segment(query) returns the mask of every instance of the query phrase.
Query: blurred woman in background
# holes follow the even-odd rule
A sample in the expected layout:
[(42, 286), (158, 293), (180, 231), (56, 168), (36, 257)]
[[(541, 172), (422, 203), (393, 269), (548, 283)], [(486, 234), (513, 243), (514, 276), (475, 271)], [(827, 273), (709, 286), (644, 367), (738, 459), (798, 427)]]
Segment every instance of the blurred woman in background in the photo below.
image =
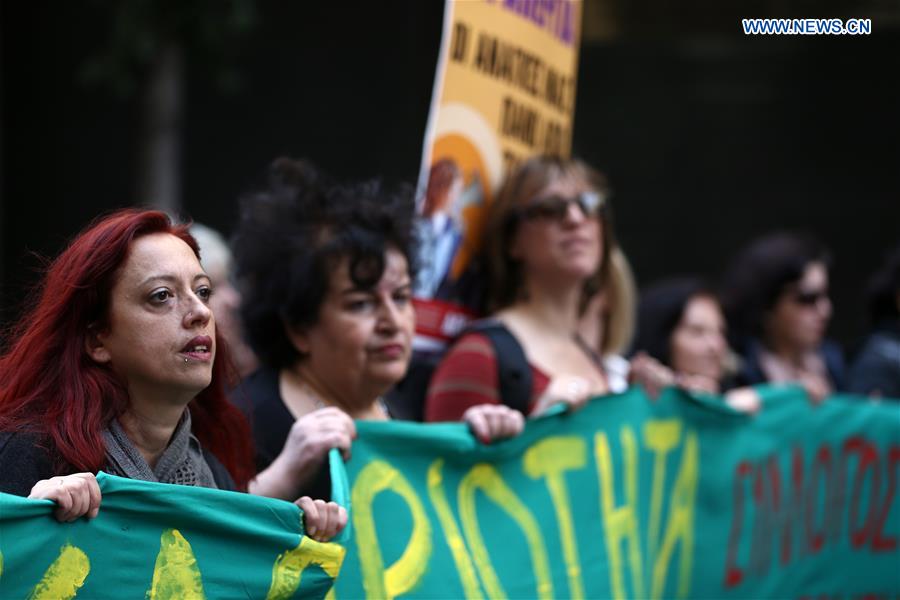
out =
[(759, 407), (759, 396), (749, 388), (734, 388), (733, 369), (734, 360), (730, 353), (726, 336), (726, 322), (718, 299), (710, 286), (695, 278), (666, 279), (642, 291), (638, 313), (638, 332), (634, 345), (635, 356), (632, 360), (632, 378), (654, 396), (665, 386), (678, 386), (690, 391), (724, 395), (726, 403), (737, 409), (754, 413)]
[[(592, 396), (609, 392), (609, 382), (599, 354), (579, 335), (579, 320), (584, 304), (609, 282), (609, 258), (616, 247), (604, 178), (580, 161), (538, 156), (527, 161), (509, 175), (488, 210), (485, 244), (485, 260), (493, 324), (505, 332), (527, 360), (526, 380), (531, 382), (518, 409), (527, 414), (540, 414), (558, 401), (579, 408)], [(484, 403), (505, 403), (498, 367), (498, 355), (491, 340), (483, 333), (475, 331), (463, 335), (451, 348), (433, 375), (426, 400), (426, 419), (433, 421), (458, 419), (469, 407)]]
[(790, 233), (777, 233), (756, 240), (738, 254), (726, 274), (723, 287), (723, 302), (736, 349), (740, 352), (744, 362), (738, 374), (738, 384), (753, 384), (767, 382), (795, 382), (803, 385), (814, 400), (819, 401), (829, 394), (845, 388), (843, 353), (836, 344), (825, 340), (825, 334), (832, 315), (832, 305), (829, 294), (829, 258), (825, 249), (811, 237)]
[(728, 384), (723, 385), (728, 349), (725, 320), (719, 302), (709, 286), (697, 279), (683, 278), (662, 281), (649, 287), (641, 293), (638, 315), (638, 333), (633, 349), (637, 355), (644, 354), (672, 370), (672, 375), (689, 388), (710, 393), (720, 393)]

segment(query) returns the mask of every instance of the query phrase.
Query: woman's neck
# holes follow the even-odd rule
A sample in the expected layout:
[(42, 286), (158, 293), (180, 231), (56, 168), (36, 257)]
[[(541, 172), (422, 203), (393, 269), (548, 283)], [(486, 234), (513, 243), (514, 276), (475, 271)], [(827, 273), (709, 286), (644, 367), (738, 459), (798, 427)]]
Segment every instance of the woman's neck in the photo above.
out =
[(527, 299), (520, 301), (504, 312), (515, 313), (526, 319), (535, 327), (542, 330), (547, 334), (564, 335), (568, 336), (577, 331), (579, 319), (578, 311), (582, 292), (582, 283), (578, 282), (570, 285), (554, 286), (548, 286), (531, 283), (526, 286), (527, 292)]
[(161, 408), (157, 406), (149, 410), (139, 404), (132, 402), (128, 409), (119, 418), (119, 422), (130, 440), (139, 451), (151, 469), (155, 468), (157, 461), (166, 449), (178, 424), (183, 416), (185, 407)]
[(339, 408), (355, 419), (382, 420), (389, 418), (379, 396), (385, 390), (357, 390), (349, 392), (336, 389), (317, 377), (312, 370), (301, 364), (282, 370), (279, 380), (281, 395), (287, 407), (295, 418), (321, 408), (332, 406)]

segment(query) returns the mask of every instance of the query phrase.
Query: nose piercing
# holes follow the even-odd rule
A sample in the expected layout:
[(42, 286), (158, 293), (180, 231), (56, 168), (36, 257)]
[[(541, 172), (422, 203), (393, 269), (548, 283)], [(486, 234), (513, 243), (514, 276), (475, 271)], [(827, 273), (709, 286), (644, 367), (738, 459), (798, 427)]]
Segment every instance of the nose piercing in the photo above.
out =
[(186, 363), (188, 363), (188, 358), (185, 358), (184, 361)]

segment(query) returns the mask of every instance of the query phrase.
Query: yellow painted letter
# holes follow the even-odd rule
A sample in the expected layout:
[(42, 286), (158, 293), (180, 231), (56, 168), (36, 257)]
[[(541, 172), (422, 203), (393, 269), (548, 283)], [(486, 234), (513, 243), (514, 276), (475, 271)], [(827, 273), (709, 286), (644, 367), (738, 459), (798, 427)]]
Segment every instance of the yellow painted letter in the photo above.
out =
[[(621, 432), (621, 442), (624, 459), (626, 504), (620, 507), (615, 506), (615, 491), (610, 448), (605, 434), (599, 431), (595, 436), (595, 454), (599, 474), (602, 510), (607, 548), (610, 564), (610, 578), (613, 597), (619, 599), (630, 597), (640, 598), (645, 596), (643, 583), (639, 528), (637, 519), (638, 503), (637, 475), (638, 467), (637, 451), (634, 433), (629, 426), (623, 426)], [(624, 539), (629, 543), (629, 561), (632, 577), (632, 589), (630, 594), (626, 594), (623, 578), (623, 564), (619, 542)]]
[(574, 436), (560, 437), (547, 438), (535, 444), (526, 451), (524, 458), (524, 471), (530, 477), (535, 479), (545, 477), (556, 514), (567, 571), (569, 586), (569, 596), (573, 598), (581, 598), (585, 596), (582, 582), (580, 564), (573, 524), (568, 492), (565, 480), (565, 471), (579, 469), (585, 467), (587, 451), (585, 442), (580, 438)]
[(655, 453), (654, 460), (650, 515), (648, 533), (648, 561), (655, 561), (659, 539), (659, 531), (664, 487), (666, 482), (666, 462), (667, 454), (678, 445), (681, 433), (681, 422), (674, 420), (651, 420), (644, 424), (644, 444)]
[(467, 600), (480, 600), (483, 596), (480, 589), (471, 558), (467, 550), (444, 493), (442, 475), (443, 459), (436, 459), (430, 467), (427, 476), (429, 495), (430, 499), (436, 511), (463, 587), (464, 595)]
[(688, 596), (690, 588), (690, 576), (693, 554), (693, 532), (694, 510), (699, 468), (698, 461), (698, 442), (696, 433), (692, 432), (687, 434), (678, 476), (674, 485), (665, 536), (659, 556), (654, 560), (652, 598), (660, 598), (663, 593), (668, 565), (677, 542), (681, 542), (678, 596), (683, 598)]
[(267, 600), (280, 600), (292, 597), (299, 586), (303, 571), (311, 564), (317, 564), (333, 579), (337, 578), (346, 552), (345, 548), (337, 544), (331, 543), (320, 543), (308, 537), (303, 536), (298, 546), (278, 556), (273, 566), (271, 586), (266, 596)]
[(35, 586), (29, 596), (29, 600), (69, 599), (74, 598), (84, 582), (90, 570), (90, 563), (84, 552), (79, 548), (66, 544), (61, 548), (60, 553), (56, 560), (48, 567), (39, 583)]
[(149, 596), (150, 600), (156, 600), (201, 599), (205, 597), (203, 590), (200, 572), (190, 544), (176, 529), (168, 529), (161, 534), (160, 549), (156, 561)]
[(522, 530), (528, 544), (537, 585), (537, 596), (541, 598), (550, 598), (554, 596), (546, 549), (537, 521), (527, 508), (504, 482), (495, 469), (488, 464), (478, 464), (473, 467), (460, 483), (458, 493), (458, 503), (461, 522), (483, 584), (489, 598), (505, 598), (506, 594), (493, 568), (479, 528), (475, 507), (475, 493), (479, 488), (498, 506), (510, 515)]
[[(432, 550), (431, 526), (421, 501), (413, 489), (400, 472), (384, 461), (373, 460), (358, 475), (351, 494), (353, 524), (356, 529), (356, 539), (362, 571), (363, 585), (369, 598), (392, 598), (410, 591), (425, 573)], [(375, 497), (384, 490), (393, 491), (405, 500), (412, 514), (413, 528), (409, 543), (397, 562), (385, 570), (378, 542), (372, 506)]]

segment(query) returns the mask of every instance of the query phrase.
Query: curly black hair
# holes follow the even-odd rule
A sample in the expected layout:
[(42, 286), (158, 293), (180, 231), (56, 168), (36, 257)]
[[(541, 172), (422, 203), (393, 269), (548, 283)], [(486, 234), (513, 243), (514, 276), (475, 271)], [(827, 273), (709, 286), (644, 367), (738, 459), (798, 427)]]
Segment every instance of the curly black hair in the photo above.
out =
[(241, 315), (249, 343), (263, 363), (278, 369), (293, 365), (301, 356), (288, 337), (286, 327), (302, 329), (317, 323), (322, 303), (328, 291), (331, 274), (342, 260), (349, 259), (349, 274), (355, 286), (368, 289), (379, 282), (385, 267), (385, 252), (390, 246), (400, 251), (408, 261), (411, 278), (415, 275), (415, 244), (413, 234), (414, 198), (411, 186), (388, 187), (378, 180), (352, 184), (337, 183), (307, 161), (279, 158), (270, 166), (268, 188), (242, 197), (240, 221), (232, 241), (237, 277), (242, 294)]

